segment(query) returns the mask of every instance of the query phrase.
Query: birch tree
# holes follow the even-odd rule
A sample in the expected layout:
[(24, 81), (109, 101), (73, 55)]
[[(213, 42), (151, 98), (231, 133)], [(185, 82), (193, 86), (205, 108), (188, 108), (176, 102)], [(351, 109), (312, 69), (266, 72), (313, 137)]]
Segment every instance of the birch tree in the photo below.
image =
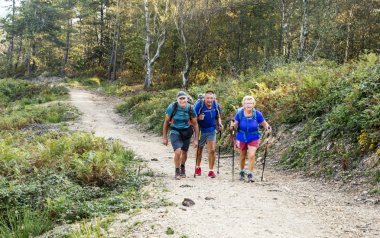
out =
[(188, 76), (189, 76), (192, 59), (192, 57), (189, 57), (189, 53), (188, 51), (186, 38), (185, 31), (185, 21), (184, 12), (185, 8), (184, 3), (185, 5), (185, 0), (177, 0), (178, 20), (179, 21), (175, 21), (177, 30), (179, 31), (181, 41), (183, 48), (185, 59), (185, 65), (181, 73), (182, 77), (182, 87), (185, 88), (187, 84), (188, 80)]
[(166, 33), (165, 18), (167, 17), (168, 5), (168, 0), (165, 1), (165, 9), (163, 14), (161, 14), (158, 8), (158, 4), (155, 0), (153, 3), (154, 7), (154, 16), (153, 18), (155, 23), (153, 28), (155, 35), (157, 39), (157, 46), (156, 51), (153, 57), (150, 56), (150, 49), (152, 42), (152, 33), (150, 27), (150, 16), (148, 0), (144, 0), (144, 5), (145, 27), (145, 31), (146, 35), (145, 42), (145, 49), (143, 57), (145, 63), (146, 73), (144, 85), (144, 89), (150, 89), (152, 82), (152, 67), (155, 62), (159, 57), (161, 49), (165, 41)]
[(280, 52), (282, 52), (282, 56), (285, 58), (285, 62), (289, 62), (290, 58), (291, 43), (289, 27), (289, 0), (281, 0), (282, 5), (281, 18), (281, 29), (280, 46)]
[(302, 61), (304, 57), (304, 53), (306, 45), (306, 39), (308, 35), (308, 0), (303, 0), (302, 8), (303, 10), (302, 25), (301, 23), (300, 39), (299, 50), (297, 59), (300, 61)]

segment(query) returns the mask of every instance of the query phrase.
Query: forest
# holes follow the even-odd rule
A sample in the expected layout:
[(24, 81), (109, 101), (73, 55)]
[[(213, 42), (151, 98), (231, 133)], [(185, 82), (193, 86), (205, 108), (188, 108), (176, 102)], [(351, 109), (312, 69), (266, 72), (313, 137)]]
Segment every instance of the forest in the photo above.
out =
[[(220, 232), (218, 237), (256, 236), (261, 237), (309, 237), (311, 233), (321, 237), (377, 237), (379, 232), (380, 170), (380, 0), (70, 0), (6, 0), (6, 13), (0, 20), (0, 237), (138, 237), (142, 236), (209, 237), (208, 231)], [(180, 186), (172, 179), (172, 149), (161, 144), (162, 125), (168, 105), (174, 101), (179, 90), (183, 90), (194, 99), (211, 88), (221, 106), (223, 130), (216, 140), (222, 154), (221, 172), (216, 179), (186, 177)], [(257, 102), (256, 107), (274, 129), (270, 137), (265, 179), (250, 186), (233, 180), (237, 164), (227, 156), (238, 157), (238, 151), (232, 146), (233, 132), (227, 129), (245, 95), (253, 95)], [(190, 197), (196, 202), (193, 208), (185, 208), (178, 197)], [(261, 171), (262, 147), (259, 147), (255, 172)], [(192, 174), (194, 158), (191, 150), (187, 170)], [(244, 226), (246, 230), (230, 229), (234, 222)]]
[(278, 66), (294, 61), (311, 61), (320, 58), (342, 63), (355, 59), (362, 53), (378, 52), (380, 35), (379, 24), (379, 0), (373, 0), (235, 0), (49, 0), (27, 0), (23, 1), (7, 0), (9, 4), (7, 16), (1, 20), (2, 35), (0, 49), (0, 76), (30, 77), (37, 75), (96, 76), (109, 81), (128, 78), (131, 83), (143, 83), (146, 89), (156, 86), (165, 87), (181, 86), (186, 87), (192, 83), (202, 83), (215, 79), (221, 79), (227, 76), (238, 77), (251, 70), (261, 70), (268, 71)]

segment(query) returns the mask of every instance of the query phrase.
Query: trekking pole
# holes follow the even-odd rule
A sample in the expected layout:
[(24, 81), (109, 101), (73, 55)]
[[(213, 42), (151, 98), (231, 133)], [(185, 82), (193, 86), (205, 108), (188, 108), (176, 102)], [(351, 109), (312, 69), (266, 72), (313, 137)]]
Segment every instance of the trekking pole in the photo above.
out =
[(261, 183), (263, 180), (263, 176), (265, 168), (267, 153), (269, 142), (269, 137), (267, 137), (267, 139), (265, 141), (265, 149), (263, 161), (262, 165), (263, 165), (262, 173), (261, 178)]
[(232, 133), (232, 150), (233, 148), (232, 153), (232, 181), (234, 181), (234, 161), (235, 155), (234, 157), (235, 146), (235, 142), (234, 138), (235, 134), (235, 130), (233, 128)]
[(221, 148), (220, 144), (222, 133), (223, 132), (219, 131), (219, 135), (218, 148), (218, 160), (217, 173), (219, 176), (220, 159), (220, 154)]
[[(199, 147), (200, 149), (199, 144), (199, 137), (200, 137), (199, 135), (197, 141), (198, 139), (198, 141), (196, 153), (195, 164), (194, 174), (194, 178), (196, 178), (196, 173), (195, 173), (197, 166), (198, 161)], [(200, 131), (199, 134), (201, 133)]]
[(196, 171), (198, 159), (199, 148), (199, 144), (198, 143), (196, 152), (195, 165), (194, 174), (194, 178), (196, 178)]

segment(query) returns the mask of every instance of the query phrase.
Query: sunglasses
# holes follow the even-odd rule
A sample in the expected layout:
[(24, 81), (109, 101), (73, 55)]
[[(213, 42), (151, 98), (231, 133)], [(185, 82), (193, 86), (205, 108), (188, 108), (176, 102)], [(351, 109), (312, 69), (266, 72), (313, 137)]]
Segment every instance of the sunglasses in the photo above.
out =
[(186, 97), (181, 97), (178, 99), (182, 100), (186, 99)]

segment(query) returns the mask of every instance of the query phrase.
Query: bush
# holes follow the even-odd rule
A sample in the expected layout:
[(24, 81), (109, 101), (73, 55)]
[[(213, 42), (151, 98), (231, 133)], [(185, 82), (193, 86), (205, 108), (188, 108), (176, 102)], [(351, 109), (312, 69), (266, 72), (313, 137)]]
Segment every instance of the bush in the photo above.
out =
[(0, 79), (0, 108), (8, 107), (15, 104), (23, 105), (38, 104), (47, 102), (59, 99), (63, 99), (68, 97), (68, 91), (65, 87), (61, 86), (44, 84), (37, 84), (27, 81), (23, 80), (5, 79)]
[[(77, 109), (69, 104), (56, 103), (46, 106), (42, 106), (36, 105), (17, 108), (9, 109), (4, 110), (4, 114), (0, 119), (0, 130), (4, 130), (21, 129), (31, 124), (38, 123), (57, 123), (73, 119), (78, 115)], [(66, 116), (67, 112), (72, 114), (75, 116), (67, 118)]]
[[(379, 56), (375, 54), (362, 55), (359, 60), (350, 64), (341, 65), (328, 61), (320, 61), (304, 63), (294, 63), (276, 68), (269, 72), (257, 72), (241, 75), (239, 79), (226, 78), (221, 80), (209, 80), (205, 85), (193, 85), (187, 90), (194, 99), (198, 94), (210, 89), (214, 90), (222, 107), (223, 123), (227, 124), (241, 105), (242, 98), (246, 95), (253, 95), (257, 102), (257, 109), (263, 113), (267, 121), (275, 128), (281, 125), (293, 126), (302, 123), (305, 127), (301, 134), (296, 135), (295, 142), (291, 144), (281, 160), (281, 164), (288, 168), (312, 170), (316, 167), (319, 174), (326, 174), (333, 175), (340, 170), (352, 170), (364, 167), (363, 158), (370, 153), (380, 153), (380, 77)], [(175, 99), (175, 93), (180, 89), (161, 92), (143, 92), (137, 95), (129, 97), (125, 103), (118, 107), (118, 111), (127, 114), (135, 121), (143, 125), (143, 127), (161, 134), (166, 107)], [(224, 147), (230, 144), (229, 132), (225, 131), (222, 137)]]
[(12, 134), (2, 133), (0, 142), (2, 150), (6, 152), (0, 156), (0, 169), (1, 173), (0, 188), (0, 211), (4, 211), (8, 207), (18, 208), (27, 206), (33, 209), (47, 210), (50, 218), (56, 221), (65, 221), (70, 222), (95, 215), (101, 215), (119, 211), (126, 211), (135, 207), (140, 198), (138, 191), (143, 182), (141, 178), (136, 177), (134, 170), (134, 154), (130, 151), (126, 150), (117, 142), (108, 142), (91, 134), (80, 133), (70, 134), (55, 132), (36, 134), (29, 131)]

